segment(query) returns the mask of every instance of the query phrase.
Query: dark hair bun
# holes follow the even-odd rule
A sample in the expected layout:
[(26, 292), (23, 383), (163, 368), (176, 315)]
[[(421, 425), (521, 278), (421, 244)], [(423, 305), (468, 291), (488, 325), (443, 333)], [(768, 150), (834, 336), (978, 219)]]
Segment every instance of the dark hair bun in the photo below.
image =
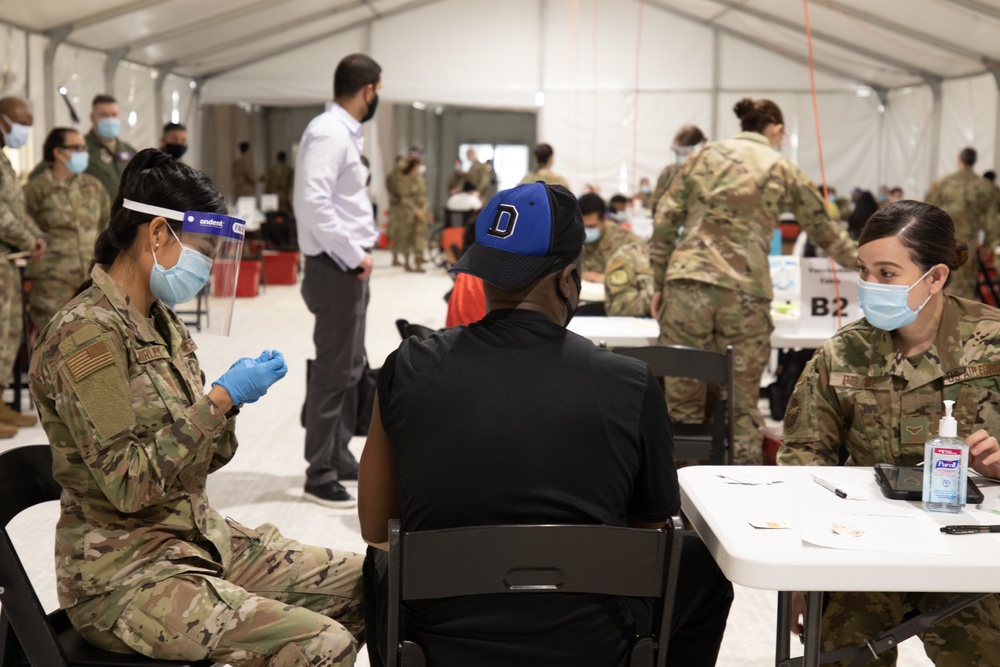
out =
[(953, 266), (949, 267), (953, 270), (956, 270), (966, 264), (969, 258), (969, 252), (967, 244), (965, 242), (956, 239), (955, 251), (954, 252)]
[(755, 104), (753, 100), (749, 98), (742, 98), (734, 107), (734, 112), (737, 117), (742, 120), (747, 116), (753, 113)]

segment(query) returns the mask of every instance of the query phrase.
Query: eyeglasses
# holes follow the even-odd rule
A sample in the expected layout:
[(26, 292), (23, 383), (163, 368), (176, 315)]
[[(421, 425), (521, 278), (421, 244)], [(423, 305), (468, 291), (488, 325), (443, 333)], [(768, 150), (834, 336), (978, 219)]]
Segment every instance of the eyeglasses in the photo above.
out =
[(58, 147), (64, 150), (70, 152), (84, 152), (88, 150), (86, 144), (77, 144), (73, 145), (70, 145)]

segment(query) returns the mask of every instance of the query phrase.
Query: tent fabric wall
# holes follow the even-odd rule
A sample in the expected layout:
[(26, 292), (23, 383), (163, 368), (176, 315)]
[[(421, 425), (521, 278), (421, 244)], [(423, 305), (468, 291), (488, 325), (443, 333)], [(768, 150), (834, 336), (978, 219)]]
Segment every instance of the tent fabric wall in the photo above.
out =
[[(139, 147), (157, 144), (160, 127), (176, 108), (197, 143), (198, 103), (309, 105), (329, 100), (333, 66), (346, 52), (367, 51), (384, 65), (384, 101), (537, 111), (539, 139), (554, 144), (558, 168), (577, 187), (595, 181), (606, 192), (634, 188), (639, 176), (653, 176), (670, 157), (669, 142), (678, 125), (691, 121), (722, 138), (736, 131), (731, 105), (741, 96), (774, 98), (783, 107), (793, 141), (786, 151), (816, 180), (820, 177), (800, 7), (790, 10), (786, 0), (747, 0), (738, 4), (708, 0), (506, 0), (501, 11), (493, 0), (372, 0), (367, 3), (298, 1), (316, 20), (306, 21), (258, 1), (244, 11), (236, 0), (207, 3), (180, 0), (185, 11), (157, 2), (79, 27), (55, 52), (55, 85), (66, 84), (86, 132), (90, 97), (99, 92), (113, 92), (122, 103), (126, 138)], [(839, 188), (901, 185), (910, 194), (923, 194), (933, 176), (952, 171), (955, 153), (967, 144), (979, 148), (983, 170), (996, 164), (998, 94), (995, 80), (983, 70), (1000, 57), (990, 50), (995, 19), (989, 12), (960, 11), (929, 0), (888, 0), (875, 6), (864, 0), (839, 0), (840, 8), (813, 2), (818, 97), (828, 181)], [(41, 0), (37, 9), (21, 4), (6, 18), (35, 32), (0, 25), (0, 51), (6, 55), (0, 77), (4, 93), (30, 96), (38, 119), (44, 119), (44, 31), (56, 26)], [(174, 54), (177, 72), (210, 78), (198, 82), (199, 101), (186, 77), (170, 75), (162, 87), (162, 105), (154, 104), (156, 66)], [(104, 91), (105, 52), (126, 44), (140, 66), (123, 59), (114, 71), (115, 91)], [(64, 19), (129, 7), (123, 0), (91, 0)], [(883, 22), (905, 24), (912, 33), (891, 32), (846, 10), (879, 14)], [(938, 108), (923, 74), (945, 77)], [(26, 152), (38, 160), (46, 127), (41, 123)], [(60, 125), (70, 122), (63, 101), (56, 97), (51, 111)], [(204, 40), (208, 26), (226, 26), (221, 39)], [(252, 30), (259, 38), (239, 40), (236, 30)], [(933, 137), (935, 110), (940, 109), (940, 135)]]

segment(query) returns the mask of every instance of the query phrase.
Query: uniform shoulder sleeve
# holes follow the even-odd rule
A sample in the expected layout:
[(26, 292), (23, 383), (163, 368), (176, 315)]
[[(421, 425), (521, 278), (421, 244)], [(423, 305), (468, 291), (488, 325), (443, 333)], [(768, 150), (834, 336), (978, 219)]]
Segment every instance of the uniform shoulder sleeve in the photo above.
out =
[(845, 419), (836, 396), (829, 382), (831, 341), (820, 348), (806, 366), (796, 385), (787, 407), (784, 420), (783, 442), (778, 454), (778, 465), (837, 465), (839, 448), (845, 440), (847, 433)]

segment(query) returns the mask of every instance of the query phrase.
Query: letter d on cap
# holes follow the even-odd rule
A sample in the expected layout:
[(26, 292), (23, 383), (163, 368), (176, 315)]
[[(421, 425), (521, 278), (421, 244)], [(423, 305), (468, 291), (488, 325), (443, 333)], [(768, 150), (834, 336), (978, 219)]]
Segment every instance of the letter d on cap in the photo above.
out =
[(517, 208), (509, 204), (500, 204), (492, 224), (487, 233), (490, 236), (503, 239), (508, 237), (513, 234), (518, 216)]

